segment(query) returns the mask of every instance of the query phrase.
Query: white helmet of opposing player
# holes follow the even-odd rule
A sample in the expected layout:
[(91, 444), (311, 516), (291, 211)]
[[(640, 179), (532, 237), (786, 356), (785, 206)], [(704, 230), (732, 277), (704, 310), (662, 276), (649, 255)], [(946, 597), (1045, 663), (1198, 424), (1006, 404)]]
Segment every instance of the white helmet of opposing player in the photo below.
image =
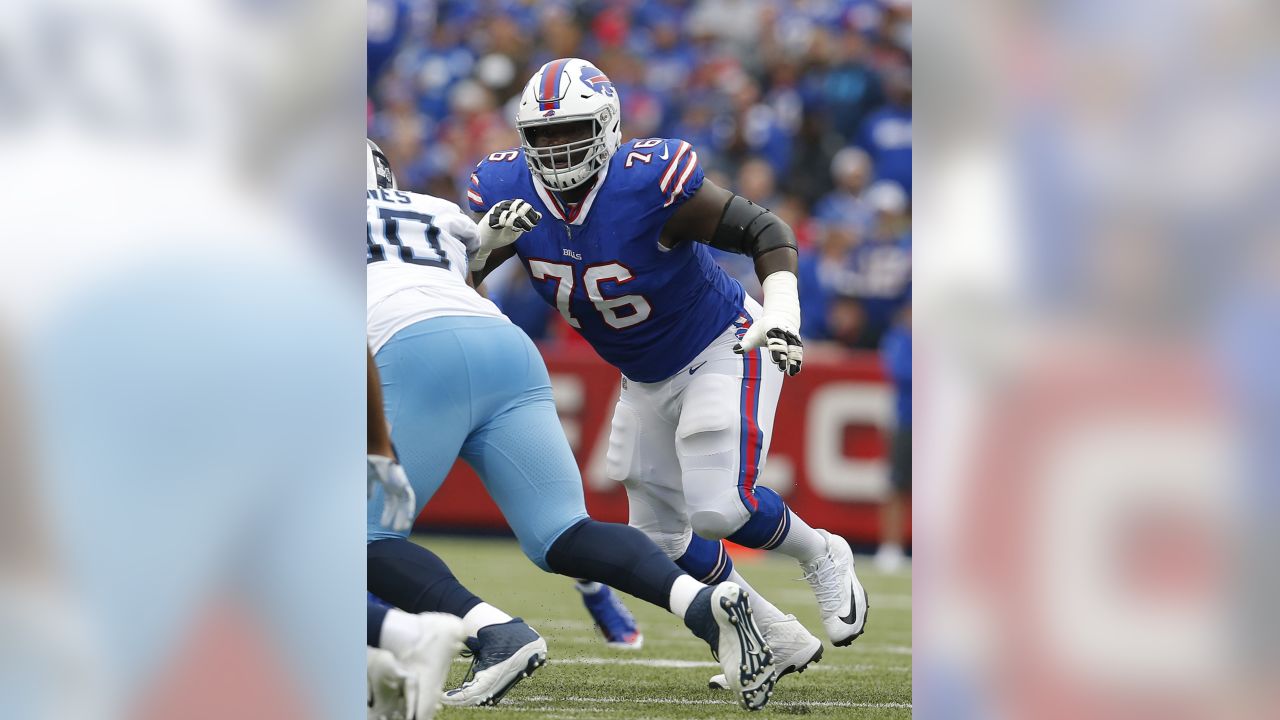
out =
[[(527, 83), (521, 95), (516, 118), (527, 165), (534, 176), (547, 188), (558, 191), (572, 189), (585, 183), (607, 164), (622, 142), (620, 105), (616, 90), (606, 75), (587, 61), (576, 58), (561, 58), (545, 64)], [(579, 122), (592, 122), (590, 136), (585, 139), (546, 147), (534, 147), (530, 137), (546, 126)]]
[(386, 156), (375, 142), (366, 138), (367, 145), (366, 154), (367, 189), (397, 189), (396, 179)]

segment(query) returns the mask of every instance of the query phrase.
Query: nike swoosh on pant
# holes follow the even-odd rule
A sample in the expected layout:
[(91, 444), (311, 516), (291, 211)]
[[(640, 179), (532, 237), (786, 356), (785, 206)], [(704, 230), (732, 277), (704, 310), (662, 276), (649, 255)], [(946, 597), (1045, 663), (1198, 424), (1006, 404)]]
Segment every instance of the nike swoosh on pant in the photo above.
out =
[(693, 374), (704, 365), (705, 365), (707, 361), (704, 361), (696, 366), (689, 368), (689, 374), (691, 375)]

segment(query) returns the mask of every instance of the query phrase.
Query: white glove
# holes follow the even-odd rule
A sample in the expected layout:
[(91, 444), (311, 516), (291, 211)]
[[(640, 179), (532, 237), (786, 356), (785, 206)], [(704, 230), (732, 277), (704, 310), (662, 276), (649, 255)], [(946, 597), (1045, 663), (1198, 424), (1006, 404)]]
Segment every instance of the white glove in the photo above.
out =
[(375, 484), (382, 484), (384, 491), (384, 507), (380, 522), (397, 532), (409, 529), (415, 518), (416, 501), (414, 492), (402, 467), (391, 458), (379, 455), (369, 454), (367, 458), (368, 481), (367, 490), (368, 496), (372, 497)]
[(407, 696), (410, 687), (415, 681), (411, 673), (401, 666), (392, 653), (382, 649), (367, 647), (367, 673), (368, 693), (371, 700), (367, 715), (368, 720), (407, 720), (409, 714)]
[(522, 233), (534, 228), (541, 219), (542, 215), (527, 202), (519, 199), (508, 199), (495, 204), (479, 222), (479, 243), (469, 263), (469, 270), (478, 271), (482, 269), (492, 251), (516, 242)]
[(773, 362), (790, 377), (800, 373), (803, 359), (803, 344), (799, 336), (800, 318), (797, 281), (796, 275), (787, 271), (779, 271), (771, 274), (763, 280), (764, 299), (762, 316), (756, 318), (739, 343), (733, 349), (735, 353), (742, 354), (758, 348), (767, 348)]

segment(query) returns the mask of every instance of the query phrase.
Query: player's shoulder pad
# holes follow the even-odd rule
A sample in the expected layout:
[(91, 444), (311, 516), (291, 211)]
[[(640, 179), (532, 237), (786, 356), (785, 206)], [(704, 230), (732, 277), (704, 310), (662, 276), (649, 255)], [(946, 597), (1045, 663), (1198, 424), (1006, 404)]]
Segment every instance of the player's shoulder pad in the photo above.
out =
[(486, 212), (496, 202), (502, 199), (513, 197), (517, 181), (528, 171), (521, 148), (514, 148), (494, 152), (482, 159), (470, 174), (467, 192), (468, 203), (471, 210), (478, 213)]
[(429, 221), (449, 236), (461, 241), (469, 250), (473, 248), (478, 236), (475, 221), (457, 204), (448, 200), (431, 195), (409, 192), (412, 203), (411, 208), (431, 215)]
[(703, 175), (699, 163), (698, 154), (691, 144), (683, 140), (664, 138), (643, 138), (624, 143), (614, 157), (610, 170), (610, 183), (614, 182), (614, 173), (621, 178), (620, 184), (635, 192), (660, 197), (664, 207), (680, 202), (693, 194), (701, 186)]

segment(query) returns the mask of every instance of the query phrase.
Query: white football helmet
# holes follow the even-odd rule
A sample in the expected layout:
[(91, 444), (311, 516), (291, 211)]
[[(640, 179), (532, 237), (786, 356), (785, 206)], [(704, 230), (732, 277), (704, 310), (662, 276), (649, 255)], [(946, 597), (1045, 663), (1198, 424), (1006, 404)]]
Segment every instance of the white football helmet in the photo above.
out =
[(367, 138), (366, 159), (367, 181), (367, 189), (397, 189), (397, 182), (386, 155), (382, 152), (377, 144)]
[[(548, 189), (561, 191), (580, 186), (595, 175), (621, 146), (620, 105), (616, 90), (606, 75), (587, 61), (576, 58), (562, 58), (547, 63), (528, 81), (521, 95), (516, 118), (527, 165), (534, 176)], [(583, 121), (593, 122), (593, 135), (584, 140), (541, 148), (532, 147), (528, 130), (555, 124)]]

